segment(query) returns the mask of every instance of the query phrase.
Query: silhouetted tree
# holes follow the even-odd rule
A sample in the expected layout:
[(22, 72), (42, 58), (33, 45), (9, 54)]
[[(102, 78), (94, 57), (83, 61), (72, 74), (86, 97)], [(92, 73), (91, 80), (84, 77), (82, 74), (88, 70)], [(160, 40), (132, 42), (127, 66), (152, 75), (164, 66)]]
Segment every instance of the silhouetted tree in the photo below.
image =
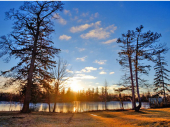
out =
[[(139, 91), (139, 79), (141, 80), (138, 75), (140, 73), (144, 74), (148, 74), (148, 70), (149, 70), (151, 66), (149, 65), (145, 65), (145, 64), (141, 62), (142, 60), (146, 60), (153, 61), (154, 59), (153, 57), (157, 51), (155, 50), (159, 48), (160, 48), (155, 45), (155, 43), (161, 36), (161, 34), (156, 33), (149, 31), (142, 33), (143, 26), (142, 25), (138, 27), (137, 26), (135, 33), (135, 56), (134, 60), (135, 72), (136, 88), (137, 93), (138, 97), (139, 104), (136, 108), (135, 110), (138, 111), (141, 107), (141, 99)], [(140, 60), (140, 63), (139, 61)]]
[(136, 107), (135, 96), (134, 81), (133, 77), (132, 62), (132, 55), (134, 52), (134, 45), (132, 45), (134, 38), (134, 32), (129, 30), (128, 30), (127, 34), (122, 34), (122, 37), (117, 39), (117, 43), (123, 44), (119, 46), (121, 47), (121, 51), (118, 53), (120, 58), (122, 58), (118, 60), (120, 65), (126, 68), (127, 67), (129, 68), (130, 76), (131, 85), (132, 91), (132, 109), (135, 109)]
[(166, 103), (166, 91), (170, 92), (170, 89), (168, 87), (169, 84), (166, 82), (165, 81), (165, 80), (170, 81), (169, 74), (168, 76), (167, 72), (170, 72), (169, 70), (164, 67), (167, 66), (168, 66), (166, 62), (165, 63), (165, 59), (162, 55), (161, 57), (161, 52), (158, 52), (156, 61), (156, 65), (154, 67), (155, 73), (154, 77), (155, 75), (154, 82), (155, 87), (154, 91), (156, 91), (156, 94), (162, 94), (164, 98), (164, 103)]
[(52, 71), (54, 78), (53, 76), (54, 88), (54, 97), (55, 95), (54, 100), (55, 100), (54, 104), (54, 107), (53, 112), (55, 112), (57, 99), (59, 91), (60, 90), (63, 88), (65, 82), (69, 79), (71, 75), (70, 76), (67, 70), (68, 65), (67, 62), (60, 58), (59, 58), (57, 63), (58, 63), (56, 68), (53, 69), (53, 73)]
[(43, 80), (42, 82), (41, 82), (45, 91), (45, 97), (47, 104), (48, 102), (49, 108), (49, 112), (51, 112), (50, 106), (51, 100), (51, 96), (53, 92), (53, 87), (49, 84), (53, 81), (51, 79), (51, 82)]
[[(123, 87), (119, 88), (113, 90), (119, 94), (118, 97), (119, 100), (121, 104), (123, 109), (124, 109), (123, 102), (123, 101), (125, 98), (124, 97), (126, 96), (122, 96), (122, 92), (126, 90), (129, 90), (129, 87)], [(118, 84), (121, 85), (122, 87), (122, 84)]]
[(0, 42), (0, 49), (3, 51), (0, 53), (0, 57), (5, 55), (9, 55), (6, 60), (13, 56), (21, 61), (17, 65), (11, 68), (10, 70), (2, 72), (2, 75), (6, 77), (12, 77), (6, 84), (13, 84), (18, 80), (26, 85), (26, 89), (24, 103), (22, 111), (24, 113), (30, 112), (29, 109), (29, 105), (31, 98), (31, 88), (34, 83), (38, 84), (42, 80), (49, 80), (52, 76), (48, 70), (55, 66), (56, 62), (53, 60), (55, 56), (59, 51), (59, 49), (53, 47), (53, 43), (51, 40), (50, 36), (54, 29), (53, 24), (51, 19), (56, 15), (55, 12), (63, 9), (63, 5), (61, 2), (53, 1), (38, 1), (34, 2), (24, 2), (24, 5), (20, 6), (19, 10), (12, 9), (8, 12), (6, 12), (6, 17), (9, 19), (14, 19), (14, 24), (12, 33), (8, 36), (2, 36)]

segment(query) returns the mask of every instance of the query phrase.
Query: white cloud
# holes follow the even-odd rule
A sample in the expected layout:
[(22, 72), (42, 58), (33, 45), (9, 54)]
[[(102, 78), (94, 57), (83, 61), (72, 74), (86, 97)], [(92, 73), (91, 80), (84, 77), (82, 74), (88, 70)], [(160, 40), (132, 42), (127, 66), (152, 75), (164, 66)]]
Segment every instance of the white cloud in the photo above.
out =
[(80, 26), (72, 27), (71, 26), (70, 32), (75, 33), (76, 32), (83, 31), (87, 29), (88, 29), (88, 28), (93, 26), (93, 23), (89, 24), (85, 24)]
[(105, 28), (107, 29), (104, 30), (109, 30), (111, 33), (115, 33), (114, 32), (117, 28), (118, 27), (113, 25), (115, 24), (111, 25)]
[(90, 75), (81, 74), (77, 74), (78, 78), (77, 76), (77, 79), (95, 79), (98, 78)]
[(66, 10), (65, 8), (64, 13), (65, 15), (69, 14), (67, 15), (71, 16), (71, 14), (70, 10)]
[[(91, 30), (87, 33), (85, 34), (81, 34), (80, 37), (84, 39), (95, 38), (100, 39), (104, 39), (110, 37), (110, 34), (113, 33), (114, 33), (114, 31), (118, 28), (116, 26), (112, 25), (109, 26), (105, 28), (101, 28), (97, 27), (95, 29)], [(99, 24), (101, 23), (99, 22), (98, 22)]]
[(114, 74), (116, 72), (111, 72), (108, 74)]
[(95, 25), (96, 27), (96, 25), (100, 25), (100, 22), (102, 21), (97, 21), (96, 23), (86, 24), (78, 26), (75, 26), (74, 28), (74, 26), (70, 28), (70, 32), (74, 33), (78, 32), (83, 31)]
[(65, 25), (67, 24), (67, 21), (60, 16), (58, 15), (60, 14), (55, 13), (52, 18), (57, 19), (57, 20), (60, 24)]
[(97, 70), (97, 68), (91, 67), (86, 67), (80, 71), (83, 72), (91, 72), (93, 70)]
[(84, 60), (88, 57), (86, 56), (81, 58), (76, 58), (76, 60), (86, 61)]
[(67, 21), (61, 17), (58, 19), (58, 20), (60, 24), (65, 25), (66, 25)]
[(97, 21), (95, 24), (96, 26), (101, 25), (101, 21)]
[(66, 69), (66, 72), (71, 73), (73, 73), (73, 71)]
[(117, 41), (117, 38), (103, 42), (101, 43), (105, 44), (109, 44)]
[(81, 73), (81, 71), (77, 71), (74, 73)]
[(101, 65), (105, 64), (107, 60), (98, 60), (100, 61), (96, 60), (95, 59), (94, 63), (97, 63)]
[(85, 34), (81, 34), (80, 37), (84, 39), (95, 38), (100, 39), (104, 39), (110, 36), (110, 33), (105, 31), (105, 30), (102, 29), (104, 28), (98, 28), (93, 30), (92, 30)]
[(69, 53), (69, 50), (63, 50), (61, 49), (62, 52)]
[(58, 38), (61, 40), (67, 40), (71, 39), (71, 36), (63, 35), (62, 35)]
[(99, 67), (100, 70), (104, 68), (103, 67)]
[(98, 74), (108, 74), (106, 72), (102, 71)]
[(80, 52), (85, 50), (85, 48), (80, 48), (76, 47)]

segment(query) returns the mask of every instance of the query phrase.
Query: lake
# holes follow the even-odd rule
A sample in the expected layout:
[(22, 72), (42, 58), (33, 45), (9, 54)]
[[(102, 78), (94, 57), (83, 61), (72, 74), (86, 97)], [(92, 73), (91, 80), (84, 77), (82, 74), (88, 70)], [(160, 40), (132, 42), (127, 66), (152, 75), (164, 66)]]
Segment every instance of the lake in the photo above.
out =
[[(64, 113), (71, 112), (81, 112), (97, 110), (105, 110), (105, 102), (85, 102), (73, 101), (75, 102), (65, 103), (57, 103), (56, 108), (56, 112), (60, 112)], [(23, 108), (21, 107), (24, 105), (18, 102), (10, 102), (0, 101), (0, 111), (19, 111)], [(44, 103), (37, 103), (36, 105), (31, 103), (30, 104), (30, 108), (35, 111), (42, 111), (47, 112), (49, 111), (48, 106), (48, 104)], [(119, 109), (123, 108), (122, 107), (120, 102), (118, 101), (111, 101), (106, 103), (106, 106), (108, 110)], [(132, 107), (132, 106), (131, 102), (127, 101), (123, 101), (124, 109), (131, 109)], [(144, 109), (150, 108), (150, 107), (148, 102), (142, 102), (142, 104), (141, 108), (145, 108)], [(53, 108), (53, 103), (51, 103), (51, 112)], [(136, 103), (137, 105), (139, 104), (137, 103)]]

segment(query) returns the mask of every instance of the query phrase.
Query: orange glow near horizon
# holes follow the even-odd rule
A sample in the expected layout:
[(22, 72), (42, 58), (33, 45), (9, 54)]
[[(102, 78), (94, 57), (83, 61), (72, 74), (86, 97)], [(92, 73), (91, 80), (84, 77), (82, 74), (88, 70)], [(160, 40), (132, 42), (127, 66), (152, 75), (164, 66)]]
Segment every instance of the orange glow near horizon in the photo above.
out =
[(83, 89), (79, 83), (75, 80), (73, 80), (70, 85), (71, 90), (75, 91), (73, 92), (78, 92), (78, 91)]

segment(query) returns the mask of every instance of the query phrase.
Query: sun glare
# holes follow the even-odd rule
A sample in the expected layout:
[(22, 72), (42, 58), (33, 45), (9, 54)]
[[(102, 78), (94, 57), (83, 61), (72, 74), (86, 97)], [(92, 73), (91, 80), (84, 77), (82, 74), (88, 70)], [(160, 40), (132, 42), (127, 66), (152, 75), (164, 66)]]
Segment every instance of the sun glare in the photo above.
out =
[(76, 81), (75, 80), (71, 82), (73, 83), (70, 84), (71, 89), (75, 92), (79, 92), (77, 91), (82, 90), (82, 88), (80, 84)]

